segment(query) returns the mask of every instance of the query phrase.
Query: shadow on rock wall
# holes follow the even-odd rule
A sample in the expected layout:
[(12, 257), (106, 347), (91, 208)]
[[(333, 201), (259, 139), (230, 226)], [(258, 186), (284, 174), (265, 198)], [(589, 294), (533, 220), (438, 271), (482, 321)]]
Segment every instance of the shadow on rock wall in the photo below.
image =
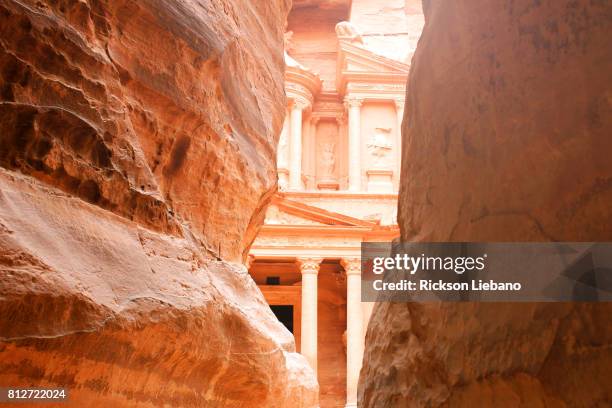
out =
[[(430, 0), (425, 3), (426, 24), (411, 67), (403, 134), (403, 162), (398, 219), (404, 240), (439, 241), (612, 241), (612, 138), (611, 80), (612, 54), (609, 44), (612, 8), (607, 1), (454, 1)], [(368, 329), (359, 395), (362, 407), (451, 406), (604, 406), (612, 402), (612, 306), (608, 304), (448, 304), (388, 304), (377, 304)]]

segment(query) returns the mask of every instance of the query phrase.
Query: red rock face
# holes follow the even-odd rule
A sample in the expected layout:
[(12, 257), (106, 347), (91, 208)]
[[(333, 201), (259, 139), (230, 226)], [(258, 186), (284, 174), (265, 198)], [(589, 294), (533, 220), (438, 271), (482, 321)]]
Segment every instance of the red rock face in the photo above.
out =
[(278, 323), (242, 265), (230, 262), (241, 261), (262, 222), (267, 199), (275, 189), (275, 146), (284, 113), (282, 31), (289, 5), (286, 1), (249, 2), (243, 0), (163, 2), (4, 1), (0, 1), (0, 291), (0, 385), (69, 386), (73, 406), (220, 406), (275, 407), (316, 405), (317, 384), (303, 357), (295, 353), (292, 336)]
[[(610, 6), (607, 2), (577, 1), (452, 1), (432, 0), (423, 3), (427, 21), (412, 64), (403, 129), (403, 161), (399, 216), (403, 239), (426, 241), (612, 241), (612, 138), (612, 120), (610, 98), (612, 68)], [(359, 395), (363, 407), (448, 406), (596, 406), (609, 404), (612, 398), (612, 306), (605, 304), (377, 304), (368, 331)]]
[(18, 2), (7, 0), (0, 5), (2, 47), (1, 62), (2, 118), (0, 162), (6, 168), (23, 172), (101, 207), (160, 232), (178, 235), (184, 224), (214, 255), (237, 261), (253, 239), (262, 214), (260, 208), (275, 185), (274, 144), (281, 125), (280, 113), (284, 99), (281, 31), (288, 5), (281, 1), (258, 3), (229, 1), (224, 4), (190, 2), (163, 6), (120, 1), (100, 2)]

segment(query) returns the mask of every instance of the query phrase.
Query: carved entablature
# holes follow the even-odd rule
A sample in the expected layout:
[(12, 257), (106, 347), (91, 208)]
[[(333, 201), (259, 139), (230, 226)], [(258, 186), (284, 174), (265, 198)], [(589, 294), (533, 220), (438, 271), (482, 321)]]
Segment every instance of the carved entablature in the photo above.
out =
[(406, 87), (404, 83), (387, 83), (351, 82), (347, 83), (346, 90), (347, 93), (358, 94), (369, 94), (378, 95), (383, 94), (389, 96), (389, 99), (396, 98), (404, 98)]
[(253, 245), (254, 248), (269, 247), (289, 247), (312, 248), (328, 247), (341, 248), (346, 248), (359, 247), (361, 243), (361, 237), (342, 238), (340, 237), (322, 237), (318, 236), (310, 237), (301, 235), (289, 236), (278, 235), (276, 236), (262, 235), (264, 236), (258, 236)]
[(343, 113), (344, 111), (343, 105), (338, 101), (334, 102), (316, 102), (313, 109), (313, 115), (314, 115), (320, 118), (325, 118), (332, 119)]
[(389, 101), (404, 100), (406, 88), (404, 84), (399, 84), (387, 83), (383, 84), (379, 83), (350, 82), (346, 84), (346, 95), (356, 98), (359, 98), (363, 100)]
[(317, 111), (336, 111), (341, 108), (341, 104), (338, 102), (317, 102), (315, 106)]
[(313, 109), (312, 113), (313, 117), (329, 119), (334, 119), (340, 115), (342, 115), (344, 111), (340, 96), (335, 92), (327, 92), (323, 91), (318, 96)]

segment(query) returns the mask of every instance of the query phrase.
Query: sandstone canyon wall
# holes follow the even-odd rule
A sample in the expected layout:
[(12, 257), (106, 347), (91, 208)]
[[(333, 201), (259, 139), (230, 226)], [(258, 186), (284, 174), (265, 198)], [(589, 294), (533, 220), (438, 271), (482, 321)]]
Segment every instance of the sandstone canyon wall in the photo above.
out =
[(290, 1), (208, 0), (155, 1), (89, 0), (0, 0), (0, 385), (5, 386), (68, 386), (73, 406), (177, 406), (308, 407), (317, 405), (317, 383), (305, 360), (295, 352), (292, 335), (274, 317), (243, 265), (239, 265), (263, 220), (265, 204), (276, 187), (275, 150), (284, 112), (282, 33)]
[[(456, 0), (424, 0), (425, 27), (412, 63), (403, 128), (403, 164), (398, 217), (404, 241), (612, 241), (612, 76), (612, 52), (609, 43), (612, 33), (612, 3), (582, 0)], [(362, 407), (503, 406), (553, 406), (584, 407), (607, 406), (612, 402), (612, 308), (611, 304), (567, 303), (535, 304), (388, 304), (377, 304), (368, 329), (359, 395)]]

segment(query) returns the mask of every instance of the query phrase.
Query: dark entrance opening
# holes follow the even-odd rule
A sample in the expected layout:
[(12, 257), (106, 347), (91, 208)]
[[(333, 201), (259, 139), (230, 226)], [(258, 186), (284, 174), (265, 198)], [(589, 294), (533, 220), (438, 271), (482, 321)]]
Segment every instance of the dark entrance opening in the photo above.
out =
[(280, 285), (280, 277), (276, 276), (270, 276), (266, 277), (266, 285)]
[(294, 333), (293, 328), (293, 305), (270, 305), (273, 312), (279, 320), (292, 334)]

